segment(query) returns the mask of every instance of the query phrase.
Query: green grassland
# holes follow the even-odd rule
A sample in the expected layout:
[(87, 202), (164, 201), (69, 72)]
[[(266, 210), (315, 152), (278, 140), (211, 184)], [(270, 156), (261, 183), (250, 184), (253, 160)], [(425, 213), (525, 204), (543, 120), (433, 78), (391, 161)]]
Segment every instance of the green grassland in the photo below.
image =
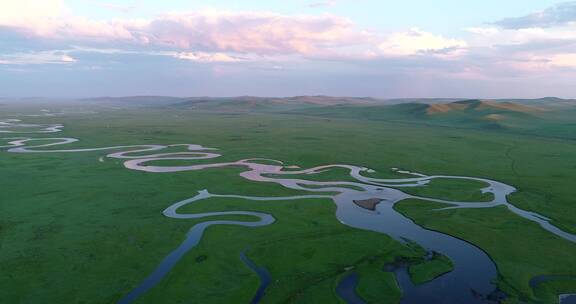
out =
[(473, 202), (491, 201), (495, 197), (490, 193), (482, 193), (479, 189), (485, 188), (487, 184), (478, 181), (451, 179), (434, 179), (428, 184), (422, 187), (417, 187), (402, 189), (405, 192), (416, 196), (464, 202), (468, 201)]
[(450, 271), (453, 267), (452, 262), (446, 257), (442, 255), (438, 254), (434, 254), (431, 259), (410, 266), (409, 271), (411, 278), (414, 284), (421, 284), (431, 280), (438, 276)]
[(567, 294), (572, 293), (576, 286), (575, 279), (576, 281), (576, 277), (567, 277), (565, 278), (559, 279), (552, 281), (539, 284), (536, 288), (536, 295), (540, 298), (542, 302), (548, 303), (553, 303), (557, 301), (556, 295), (561, 294)]
[[(502, 181), (519, 188), (509, 199), (518, 207), (535, 211), (553, 219), (553, 223), (572, 233), (576, 232), (576, 200), (573, 183), (576, 178), (576, 141), (566, 137), (570, 130), (566, 124), (543, 126), (531, 135), (508, 126), (505, 133), (479, 125), (468, 125), (464, 128), (367, 118), (363, 113), (330, 114), (290, 113), (215, 111), (205, 112), (186, 107), (132, 107), (116, 110), (100, 107), (97, 114), (26, 118), (27, 122), (66, 124), (62, 133), (42, 134), (33, 137), (74, 137), (82, 140), (67, 147), (98, 147), (119, 145), (193, 143), (220, 149), (222, 162), (257, 157), (277, 159), (304, 168), (329, 164), (351, 164), (376, 169), (375, 177), (395, 176), (391, 166), (429, 174), (478, 176)], [(97, 160), (106, 152), (92, 152), (68, 154), (17, 154), (0, 152), (0, 303), (114, 303), (139, 283), (167, 253), (176, 247), (196, 220), (177, 220), (162, 216), (161, 211), (173, 203), (192, 196), (202, 189), (218, 194), (273, 196), (303, 194), (274, 184), (249, 182), (238, 176), (240, 169), (216, 169), (165, 174), (144, 173), (123, 168), (119, 160)], [(273, 279), (263, 303), (338, 303), (334, 289), (340, 278), (352, 268), (360, 274), (358, 293), (370, 303), (396, 303), (401, 295), (392, 274), (382, 271), (383, 265), (399, 256), (417, 258), (424, 252), (401, 244), (384, 235), (350, 228), (336, 221), (334, 204), (326, 199), (266, 202), (256, 202), (234, 199), (213, 198), (185, 207), (187, 212), (239, 210), (261, 211), (273, 214), (277, 220), (275, 224), (259, 228), (224, 226), (211, 227), (198, 247), (194, 248), (162, 282), (136, 303), (224, 303), (249, 301), (258, 286), (258, 277), (240, 261), (239, 254), (245, 249), (250, 258), (270, 271)], [(495, 261), (499, 269), (498, 286), (509, 294), (508, 303), (554, 301), (556, 292), (576, 291), (576, 280), (548, 283), (534, 291), (527, 282), (536, 275), (576, 276), (576, 245), (553, 235), (503, 208), (433, 211), (443, 205), (411, 200), (398, 204), (397, 209), (423, 226), (468, 240), (485, 250)], [(478, 192), (483, 185), (460, 181), (440, 180), (412, 194), (448, 199), (467, 200), (487, 199)], [(437, 261), (438, 265), (425, 263), (410, 270), (418, 282), (446, 270), (446, 261)], [(318, 179), (339, 180), (345, 173), (333, 170), (318, 175)], [(3, 107), (1, 115), (34, 109)]]

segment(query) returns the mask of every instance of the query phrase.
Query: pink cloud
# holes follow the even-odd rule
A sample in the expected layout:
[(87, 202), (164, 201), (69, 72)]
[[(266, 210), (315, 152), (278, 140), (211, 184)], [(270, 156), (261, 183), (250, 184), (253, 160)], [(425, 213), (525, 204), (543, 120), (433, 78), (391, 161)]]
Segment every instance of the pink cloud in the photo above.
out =
[(72, 16), (35, 18), (28, 20), (0, 20), (0, 25), (26, 36), (52, 40), (60, 40), (72, 43), (100, 43), (117, 42), (136, 45), (147, 45), (174, 49), (213, 52), (230, 52), (262, 54), (310, 54), (324, 50), (338, 48), (365, 42), (369, 35), (356, 29), (348, 19), (331, 15), (317, 16), (289, 16), (270, 13), (261, 13), (247, 12), (242, 13), (224, 12), (196, 12), (164, 15), (151, 20), (129, 20), (101, 21)]

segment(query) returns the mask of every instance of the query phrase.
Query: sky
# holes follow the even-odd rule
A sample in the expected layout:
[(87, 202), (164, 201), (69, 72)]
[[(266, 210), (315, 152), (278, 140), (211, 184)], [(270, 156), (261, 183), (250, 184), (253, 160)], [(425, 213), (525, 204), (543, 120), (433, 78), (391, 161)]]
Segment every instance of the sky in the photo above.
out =
[(286, 96), (307, 95), (368, 96), (384, 98), (417, 97), (502, 98), (535, 98), (549, 96), (576, 98), (576, 1), (534, 0), (488, 0), (478, 1), (444, 0), (272, 0), (214, 1), (200, 0), (0, 0), (0, 97), (77, 97), (155, 95), (184, 96)]

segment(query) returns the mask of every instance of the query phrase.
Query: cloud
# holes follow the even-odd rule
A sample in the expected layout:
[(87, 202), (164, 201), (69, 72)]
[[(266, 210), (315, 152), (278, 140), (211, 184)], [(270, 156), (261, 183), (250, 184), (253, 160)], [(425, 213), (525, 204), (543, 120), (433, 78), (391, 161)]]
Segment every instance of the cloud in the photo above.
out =
[(4, 54), (0, 54), (0, 65), (27, 65), (50, 64), (69, 64), (77, 62), (77, 59), (68, 54), (69, 51), (64, 51), (60, 50), (58, 51), (50, 51), (32, 52), (24, 53)]
[[(52, 3), (50, 13), (32, 18), (10, 19), (0, 19), (0, 34), (20, 37), (25, 43), (55, 46), (60, 49), (82, 48), (98, 53), (110, 52), (128, 54), (160, 55), (197, 62), (243, 62), (257, 60), (266, 60), (271, 57), (284, 59), (298, 57), (310, 60), (325, 60), (338, 61), (367, 60), (384, 56), (411, 56), (415, 55), (450, 56), (457, 54), (466, 47), (466, 42), (415, 29), (386, 36), (360, 29), (349, 19), (329, 14), (319, 15), (288, 15), (266, 12), (203, 11), (170, 13), (147, 19), (135, 19), (95, 20), (71, 14), (59, 0), (45, 0)], [(18, 13), (24, 13), (22, 8), (7, 7)], [(315, 4), (330, 4), (332, 0)]]
[(500, 32), (500, 31), (498, 28), (494, 27), (468, 27), (470, 28), (466, 28), (465, 30), (471, 33), (486, 36), (491, 36), (496, 34)]
[(474, 35), (468, 40), (469, 44), (479, 46), (514, 45), (519, 46), (524, 45), (526, 46), (538, 44), (542, 44), (544, 47), (547, 42), (549, 48), (555, 48), (559, 42), (569, 43), (576, 42), (576, 28), (572, 27), (537, 28), (515, 29), (503, 29), (491, 27), (478, 27), (465, 29)]
[(217, 62), (223, 63), (230, 62), (238, 62), (245, 61), (248, 59), (233, 56), (223, 53), (214, 53), (192, 52), (179, 52), (172, 54), (172, 56), (179, 59), (188, 60), (198, 62), (206, 62), (210, 63)]
[(226, 51), (262, 54), (286, 54), (293, 53), (306, 54), (320, 51), (324, 49), (336, 48), (363, 41), (363, 33), (354, 29), (352, 22), (345, 18), (327, 15), (321, 16), (288, 16), (271, 13), (260, 13), (205, 12), (197, 13), (167, 15), (153, 21), (141, 28), (142, 32), (150, 34), (149, 39), (150, 43), (167, 46), (206, 51)]
[[(14, 1), (1, 0), (3, 10), (0, 14), (0, 38), (0, 50), (0, 62), (5, 70), (9, 68), (39, 69), (38, 64), (48, 64), (50, 69), (61, 69), (61, 64), (70, 71), (90, 70), (95, 67), (119, 70), (145, 69), (151, 66), (181, 70), (200, 69), (210, 70), (211, 75), (239, 75), (256, 71), (274, 72), (275, 77), (299, 71), (308, 77), (313, 74), (346, 74), (357, 68), (357, 76), (378, 75), (384, 71), (398, 76), (417, 75), (424, 77), (442, 77), (472, 80), (515, 79), (557, 72), (570, 73), (574, 65), (574, 50), (576, 46), (576, 32), (570, 23), (551, 27), (509, 28), (494, 24), (467, 28), (466, 39), (450, 37), (416, 28), (386, 34), (360, 29), (349, 19), (333, 15), (288, 15), (266, 12), (203, 11), (170, 13), (143, 19), (123, 17), (111, 20), (97, 20), (75, 15), (58, 0), (35, 1), (30, 0)], [(42, 9), (30, 9), (26, 4), (41, 3)], [(309, 66), (322, 67), (315, 72)]]
[(62, 0), (0, 0), (0, 24), (15, 23), (25, 21), (32, 21), (38, 18), (51, 18), (60, 16), (68, 12), (67, 8)]
[(564, 67), (576, 68), (576, 53), (569, 53), (567, 54), (561, 54), (555, 55), (551, 57), (550, 63), (555, 66)]
[(557, 26), (563, 26), (576, 23), (576, 1), (571, 1), (558, 4), (542, 11), (520, 17), (512, 18), (506, 18), (496, 22), (494, 24), (503, 28), (510, 29), (541, 28), (545, 28)]
[(25, 21), (8, 19), (0, 20), (0, 27), (28, 38), (79, 44), (99, 45), (106, 44), (122, 44), (137, 47), (146, 46), (150, 47), (207, 52), (232, 52), (261, 54), (309, 54), (365, 42), (370, 34), (355, 29), (351, 21), (345, 18), (330, 15), (314, 16), (289, 16), (272, 13), (204, 11), (200, 12), (169, 14), (146, 20), (124, 20), (106, 21), (92, 20), (76, 16), (69, 16), (58, 18), (37, 18)]
[(73, 63), (78, 61), (74, 58), (68, 55), (64, 54), (60, 56), (60, 61), (64, 63)]
[(414, 28), (406, 32), (395, 33), (391, 35), (383, 42), (379, 44), (379, 48), (385, 55), (398, 56), (406, 56), (427, 53), (442, 53), (447, 54), (455, 50), (467, 47), (467, 42), (462, 40), (452, 39), (426, 32), (416, 28)]
[(137, 50), (107, 49), (109, 48), (91, 48), (75, 46), (70, 49), (63, 51), (67, 53), (99, 54), (107, 56), (130, 55), (138, 55), (153, 56), (174, 58), (182, 60), (204, 63), (229, 63), (255, 61), (256, 59), (252, 56), (243, 56), (236, 54), (218, 53), (196, 52), (163, 51)]

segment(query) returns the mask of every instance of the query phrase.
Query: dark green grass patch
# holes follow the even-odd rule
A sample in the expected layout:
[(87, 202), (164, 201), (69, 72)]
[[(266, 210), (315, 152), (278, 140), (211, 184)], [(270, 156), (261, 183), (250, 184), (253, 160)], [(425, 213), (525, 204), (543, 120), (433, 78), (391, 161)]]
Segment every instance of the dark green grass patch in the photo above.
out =
[(434, 253), (432, 258), (410, 266), (409, 268), (409, 272), (411, 279), (414, 284), (421, 284), (429, 281), (445, 273), (449, 272), (453, 269), (453, 265), (450, 259), (445, 256), (440, 254)]

